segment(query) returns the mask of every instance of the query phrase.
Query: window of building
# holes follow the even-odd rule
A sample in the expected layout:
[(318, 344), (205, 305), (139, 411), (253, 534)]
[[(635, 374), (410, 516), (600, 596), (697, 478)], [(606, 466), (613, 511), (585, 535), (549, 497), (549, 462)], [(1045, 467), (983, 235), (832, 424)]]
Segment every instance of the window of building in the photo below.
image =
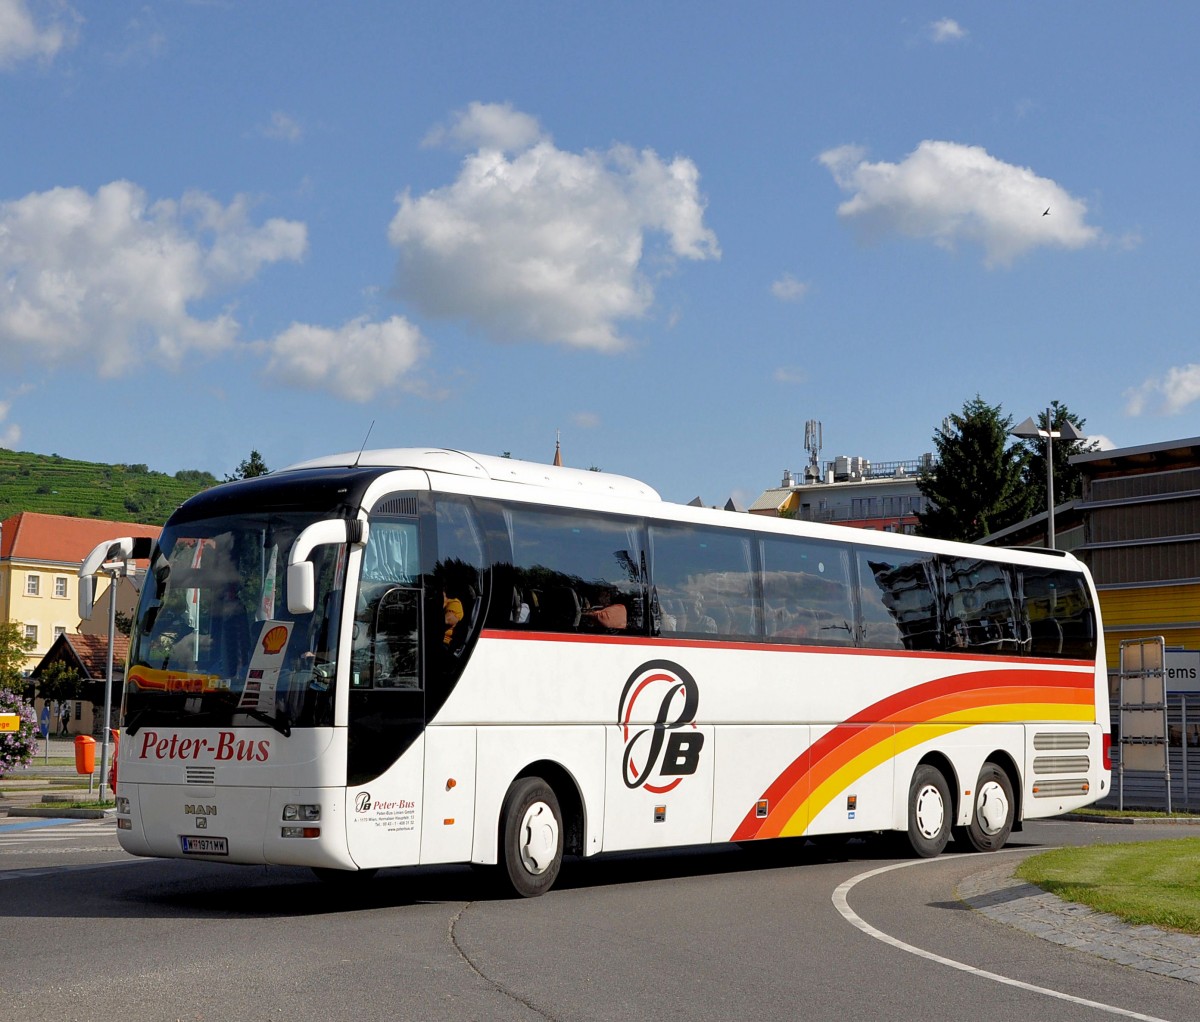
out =
[(24, 627), (25, 638), (30, 641), (36, 644), (38, 637), (38, 626), (35, 624), (26, 624)]
[(61, 636), (65, 634), (66, 630), (65, 626), (55, 625), (53, 630), (54, 638), (56, 639)]
[(35, 574), (28, 574), (26, 578), (25, 595), (35, 597), (40, 595), (40, 577)]
[(64, 576), (56, 576), (54, 586), (54, 596), (58, 598), (65, 598), (67, 595), (67, 578)]

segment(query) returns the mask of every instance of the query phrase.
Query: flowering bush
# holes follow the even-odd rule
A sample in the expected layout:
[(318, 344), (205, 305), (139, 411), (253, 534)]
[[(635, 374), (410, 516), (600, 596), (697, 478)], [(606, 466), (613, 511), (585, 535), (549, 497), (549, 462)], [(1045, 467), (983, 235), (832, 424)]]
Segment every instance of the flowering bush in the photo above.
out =
[(30, 763), (36, 751), (39, 732), (33, 705), (23, 697), (11, 691), (0, 690), (0, 714), (16, 713), (19, 718), (18, 732), (0, 732), (0, 778), (2, 778), (16, 766)]

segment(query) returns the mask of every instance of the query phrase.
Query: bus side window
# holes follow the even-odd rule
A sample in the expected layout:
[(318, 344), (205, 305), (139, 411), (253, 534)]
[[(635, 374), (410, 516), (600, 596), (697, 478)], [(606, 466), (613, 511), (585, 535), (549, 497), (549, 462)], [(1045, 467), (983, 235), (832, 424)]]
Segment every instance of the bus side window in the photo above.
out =
[(646, 606), (642, 574), (642, 531), (638, 521), (575, 510), (554, 511), (511, 504), (505, 511), (513, 558), (509, 626), (549, 632), (587, 632), (644, 634)]
[(474, 512), (465, 503), (441, 498), (436, 504), (437, 560), (433, 571), (431, 600), (437, 617), (437, 625), (431, 625), (431, 636), (436, 632), (444, 651), (454, 656), (461, 656), (479, 629), (485, 595), (484, 552), (482, 534)]
[(416, 519), (375, 517), (372, 522), (368, 543), (364, 550), (355, 618), (351, 664), (351, 685), (359, 689), (420, 688), (418, 652), (420, 578), (418, 528)]
[(812, 540), (770, 537), (762, 539), (760, 551), (762, 566), (765, 635), (769, 639), (849, 646), (854, 640), (854, 613), (848, 549)]
[(931, 651), (941, 648), (936, 582), (936, 565), (931, 555), (867, 547), (856, 549), (862, 626), (862, 644), (868, 647)]
[(1030, 654), (1037, 656), (1062, 656), (1090, 659), (1095, 656), (1096, 641), (1094, 612), (1081, 576), (1067, 571), (1021, 566), (1020, 570), (1024, 607), (1030, 634)]
[(732, 530), (703, 528), (684, 525), (655, 524), (650, 526), (651, 571), (661, 611), (660, 631), (702, 637), (754, 638), (758, 636), (759, 628), (755, 606), (755, 586), (749, 537)]
[(1022, 648), (1021, 636), (1024, 630), (1017, 622), (1009, 574), (1002, 565), (973, 559), (944, 558), (944, 617), (947, 649), (999, 652), (1012, 652)]

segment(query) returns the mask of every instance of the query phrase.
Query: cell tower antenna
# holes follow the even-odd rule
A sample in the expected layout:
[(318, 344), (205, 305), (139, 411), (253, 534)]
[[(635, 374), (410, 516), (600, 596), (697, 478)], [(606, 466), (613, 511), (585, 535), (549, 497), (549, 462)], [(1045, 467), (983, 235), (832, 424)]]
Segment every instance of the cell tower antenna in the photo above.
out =
[(823, 446), (823, 430), (822, 423), (818, 420), (808, 420), (805, 425), (804, 449), (809, 452), (809, 459), (805, 471), (806, 480), (817, 480), (821, 479), (820, 466), (820, 453)]

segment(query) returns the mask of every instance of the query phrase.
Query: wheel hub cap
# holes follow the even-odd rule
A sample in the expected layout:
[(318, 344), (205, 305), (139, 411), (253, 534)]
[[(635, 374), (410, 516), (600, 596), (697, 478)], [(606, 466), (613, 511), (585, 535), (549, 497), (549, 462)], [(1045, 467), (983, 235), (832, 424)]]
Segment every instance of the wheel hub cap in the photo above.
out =
[(945, 815), (945, 808), (941, 794), (934, 785), (926, 785), (918, 794), (916, 801), (916, 823), (921, 834), (928, 839), (934, 839), (942, 831)]
[(559, 835), (559, 825), (551, 808), (545, 802), (538, 802), (528, 808), (523, 818), (520, 831), (520, 854), (523, 865), (531, 874), (540, 875), (550, 867), (557, 852)]
[(979, 791), (976, 812), (978, 825), (982, 831), (990, 836), (998, 833), (1002, 830), (1009, 813), (1009, 803), (1003, 788), (997, 783), (993, 781), (985, 784)]

